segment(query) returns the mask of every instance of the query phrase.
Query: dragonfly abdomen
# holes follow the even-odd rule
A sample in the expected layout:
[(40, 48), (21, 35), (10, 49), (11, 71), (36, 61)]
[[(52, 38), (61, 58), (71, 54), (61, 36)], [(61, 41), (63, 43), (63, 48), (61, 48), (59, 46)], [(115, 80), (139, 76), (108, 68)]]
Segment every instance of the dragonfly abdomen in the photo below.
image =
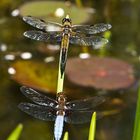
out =
[(55, 140), (60, 140), (61, 136), (62, 136), (63, 128), (64, 120), (64, 116), (62, 115), (58, 115), (56, 118), (54, 128), (54, 132)]

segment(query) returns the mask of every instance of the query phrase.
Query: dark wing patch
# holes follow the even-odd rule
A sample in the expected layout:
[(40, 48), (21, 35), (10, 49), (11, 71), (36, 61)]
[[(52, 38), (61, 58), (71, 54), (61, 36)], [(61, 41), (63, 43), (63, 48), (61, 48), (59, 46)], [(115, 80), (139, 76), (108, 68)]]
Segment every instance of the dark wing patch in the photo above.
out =
[(62, 35), (61, 37), (61, 32), (47, 32), (45, 33), (41, 31), (37, 31), (33, 30), (32, 31), (28, 31), (24, 32), (24, 36), (31, 39), (40, 41), (49, 42), (56, 43), (56, 42), (60, 43), (61, 41)]
[(93, 36), (87, 37), (83, 35), (79, 34), (75, 34), (77, 35), (72, 35), (70, 38), (70, 43), (73, 44), (77, 44), (83, 46), (92, 46), (96, 48), (100, 48), (101, 47), (105, 44), (108, 43), (108, 40), (102, 37), (98, 36)]
[(18, 106), (22, 111), (34, 117), (34, 118), (46, 121), (54, 121), (56, 117), (55, 112), (55, 111), (50, 108), (45, 106), (41, 106), (29, 103), (20, 103)]
[(24, 18), (23, 16), (23, 20), (30, 25), (39, 29), (46, 31), (52, 31), (50, 30), (55, 31), (61, 31), (61, 24), (52, 22), (46, 22), (40, 19), (33, 17), (29, 16), (25, 16)]
[(31, 88), (23, 86), (20, 88), (21, 91), (24, 95), (35, 103), (40, 105), (47, 106), (54, 108), (57, 106), (57, 101), (48, 97), (44, 95), (39, 93)]
[(70, 110), (88, 110), (93, 108), (101, 104), (106, 101), (106, 98), (102, 96), (97, 96), (93, 97), (85, 99), (77, 100), (69, 102), (66, 103), (66, 107)]
[(110, 24), (98, 23), (100, 24), (90, 25), (73, 25), (72, 29), (74, 32), (86, 34), (94, 34), (103, 32), (109, 29), (111, 29), (112, 26)]
[[(90, 122), (92, 115), (94, 112), (94, 110), (90, 111), (72, 111), (68, 113), (66, 112), (65, 118), (65, 122), (73, 124), (81, 124), (85, 123)], [(97, 112), (97, 115), (96, 119), (99, 119), (103, 117), (105, 115), (103, 113)]]

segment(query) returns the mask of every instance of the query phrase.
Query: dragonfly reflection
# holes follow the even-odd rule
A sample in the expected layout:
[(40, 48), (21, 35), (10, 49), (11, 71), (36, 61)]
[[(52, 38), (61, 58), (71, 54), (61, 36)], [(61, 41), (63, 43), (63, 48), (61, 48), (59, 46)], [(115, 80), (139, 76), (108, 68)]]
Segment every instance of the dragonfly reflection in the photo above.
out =
[[(101, 96), (97, 96), (90, 98), (86, 99), (78, 100), (67, 102), (64, 93), (59, 93), (56, 100), (50, 98), (42, 94), (41, 94), (34, 90), (30, 88), (23, 86), (21, 89), (22, 93), (28, 98), (32, 100), (35, 104), (29, 103), (20, 103), (19, 106), (20, 109), (30, 115), (38, 119), (40, 119), (46, 121), (55, 121), (54, 130), (54, 132), (55, 140), (60, 140), (62, 133), (63, 129), (63, 125), (64, 121), (67, 123), (78, 124), (85, 123), (89, 121), (90, 121), (91, 116), (94, 111), (96, 111), (92, 109), (99, 105), (105, 101), (105, 98)], [(97, 112), (97, 119), (101, 117), (102, 117), (103, 114), (101, 112)]]
[[(64, 19), (63, 17), (62, 24), (57, 23), (53, 22), (46, 22), (42, 20), (34, 18), (35, 17), (26, 16), (28, 17), (23, 17), (23, 20), (27, 23), (43, 31), (36, 31), (34, 30), (25, 32), (24, 35), (25, 36), (32, 39), (46, 42), (53, 43), (61, 43), (61, 49), (62, 53), (61, 60), (61, 76), (62, 76), (65, 69), (66, 62), (67, 58), (67, 54), (69, 43), (72, 44), (77, 44), (83, 46), (101, 46), (106, 43), (108, 42), (108, 40), (102, 37), (98, 36), (92, 36), (95, 34), (103, 32), (111, 28), (111, 25), (102, 23), (93, 25), (72, 25), (72, 22), (68, 15)], [(54, 30), (51, 30), (52, 26)]]

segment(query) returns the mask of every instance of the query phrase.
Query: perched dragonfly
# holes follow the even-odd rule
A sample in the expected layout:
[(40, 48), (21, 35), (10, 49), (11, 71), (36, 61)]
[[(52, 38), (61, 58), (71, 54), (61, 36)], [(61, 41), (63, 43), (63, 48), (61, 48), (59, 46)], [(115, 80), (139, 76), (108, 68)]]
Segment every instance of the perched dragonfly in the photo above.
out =
[(68, 15), (62, 20), (62, 24), (57, 23), (53, 22), (46, 22), (40, 19), (36, 19), (35, 17), (31, 17), (29, 16), (23, 17), (23, 20), (27, 23), (43, 31), (35, 31), (37, 30), (27, 31), (24, 33), (24, 37), (25, 36), (32, 39), (46, 42), (55, 43), (61, 43), (61, 49), (62, 53), (61, 58), (61, 76), (62, 76), (65, 69), (66, 62), (67, 58), (67, 53), (69, 45), (69, 43), (72, 44), (78, 44), (84, 46), (101, 46), (106, 43), (108, 42), (108, 40), (102, 37), (98, 36), (92, 36), (95, 34), (103, 32), (111, 28), (111, 25), (102, 23), (93, 25), (72, 25), (72, 22)]
[[(96, 96), (91, 98), (78, 100), (67, 102), (64, 93), (59, 93), (56, 100), (50, 98), (44, 95), (39, 93), (31, 88), (23, 86), (21, 88), (21, 92), (28, 98), (34, 102), (35, 104), (24, 102), (26, 103), (20, 103), (18, 107), (23, 111), (32, 116), (38, 119), (40, 119), (46, 121), (55, 121), (54, 130), (54, 134), (55, 140), (60, 140), (63, 130), (64, 120), (66, 123), (77, 124), (81, 124), (90, 121), (92, 113), (94, 112), (93, 108), (94, 108), (104, 102), (105, 102), (105, 97), (101, 96)], [(97, 112), (97, 119), (102, 117), (104, 115), (100, 112)]]

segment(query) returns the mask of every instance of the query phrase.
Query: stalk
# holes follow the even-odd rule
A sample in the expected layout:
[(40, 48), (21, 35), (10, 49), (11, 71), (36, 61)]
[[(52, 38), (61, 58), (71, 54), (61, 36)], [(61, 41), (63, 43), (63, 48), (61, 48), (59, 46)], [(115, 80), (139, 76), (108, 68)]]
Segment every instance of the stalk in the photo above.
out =
[(134, 126), (133, 139), (134, 140), (140, 140), (140, 87), (139, 85), (138, 94), (137, 104), (136, 113)]
[(94, 140), (95, 136), (96, 122), (96, 112), (94, 112), (91, 119), (90, 127), (89, 132), (89, 136), (88, 140)]
[(21, 124), (19, 124), (13, 131), (7, 139), (8, 140), (18, 140), (21, 133), (23, 129), (23, 125)]
[(68, 140), (68, 132), (65, 132), (63, 140)]

